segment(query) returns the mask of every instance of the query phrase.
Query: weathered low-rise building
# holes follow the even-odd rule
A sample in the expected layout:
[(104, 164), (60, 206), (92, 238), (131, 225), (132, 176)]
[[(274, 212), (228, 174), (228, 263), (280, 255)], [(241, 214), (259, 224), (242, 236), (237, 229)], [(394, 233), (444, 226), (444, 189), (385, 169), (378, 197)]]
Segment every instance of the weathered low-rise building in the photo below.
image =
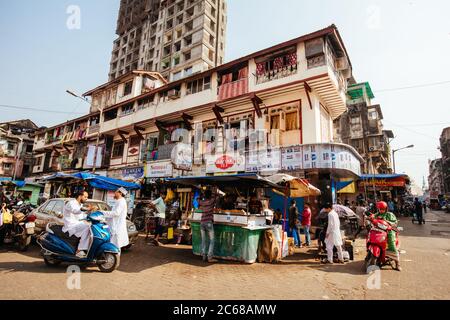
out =
[(0, 177), (16, 179), (14, 178), (24, 178), (32, 173), (33, 159), (33, 134), (38, 128), (31, 120), (25, 119), (27, 120), (20, 120), (0, 123)]
[(56, 170), (92, 169), (95, 163), (96, 170), (106, 170), (108, 175), (118, 178), (133, 177), (153, 178), (186, 175), (221, 174), (235, 172), (256, 172), (285, 171), (308, 178), (317, 184), (324, 183), (323, 190), (333, 191), (332, 181), (344, 177), (357, 177), (362, 159), (354, 148), (348, 145), (333, 143), (333, 120), (347, 110), (347, 84), (352, 75), (352, 66), (342, 39), (336, 27), (332, 26), (271, 47), (186, 78), (167, 83), (158, 73), (142, 71), (131, 72), (83, 94), (92, 97), (91, 114), (51, 128), (36, 135), (35, 150), (43, 159), (35, 169), (35, 174)]
[(393, 172), (391, 161), (390, 139), (394, 138), (393, 132), (389, 130), (384, 130), (382, 121), (383, 117), (380, 105), (374, 105), (370, 102), (374, 97), (372, 90), (368, 82), (363, 83), (356, 83), (349, 85), (348, 92), (347, 111), (334, 121), (335, 140), (353, 146), (364, 158), (363, 170), (365, 173), (378, 174), (387, 174)]

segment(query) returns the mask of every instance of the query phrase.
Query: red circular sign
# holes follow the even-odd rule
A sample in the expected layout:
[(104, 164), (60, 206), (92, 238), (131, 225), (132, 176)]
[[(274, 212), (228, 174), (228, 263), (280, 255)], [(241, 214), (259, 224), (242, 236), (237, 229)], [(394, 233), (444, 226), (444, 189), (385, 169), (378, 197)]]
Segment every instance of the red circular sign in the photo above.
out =
[(215, 162), (216, 167), (220, 169), (225, 170), (230, 168), (234, 166), (235, 162), (235, 161), (232, 157), (225, 155), (221, 156), (223, 157), (218, 158)]

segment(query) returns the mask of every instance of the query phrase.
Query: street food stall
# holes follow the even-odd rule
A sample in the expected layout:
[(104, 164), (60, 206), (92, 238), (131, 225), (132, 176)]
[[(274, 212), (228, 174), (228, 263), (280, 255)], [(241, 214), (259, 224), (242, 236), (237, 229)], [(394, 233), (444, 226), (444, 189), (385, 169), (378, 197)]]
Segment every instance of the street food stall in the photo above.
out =
[[(189, 177), (167, 179), (168, 181), (183, 185), (188, 185), (200, 189), (210, 186), (215, 186), (220, 194), (214, 213), (214, 225), (215, 239), (214, 256), (221, 259), (238, 261), (248, 263), (255, 263), (258, 257), (258, 249), (265, 230), (272, 229), (281, 243), (282, 252), (287, 251), (287, 241), (283, 226), (270, 225), (266, 222), (272, 218), (267, 216), (267, 199), (266, 194), (272, 190), (284, 196), (307, 196), (320, 194), (320, 191), (303, 180), (285, 175), (278, 177), (264, 178), (256, 174), (237, 174), (232, 175)], [(190, 220), (192, 231), (192, 239), (193, 253), (201, 256), (201, 243), (200, 224), (202, 213), (199, 209), (194, 209)], [(287, 206), (284, 207), (284, 215), (286, 219)], [(265, 207), (262, 202), (266, 203)]]
[[(266, 223), (266, 217), (262, 212), (258, 212), (250, 207), (250, 192), (252, 191), (252, 198), (261, 198), (265, 188), (271, 188), (276, 189), (281, 187), (255, 174), (238, 174), (236, 175), (189, 177), (184, 177), (169, 179), (166, 180), (182, 185), (192, 186), (201, 189), (207, 186), (213, 186), (217, 187), (221, 196), (216, 206), (214, 213), (214, 225), (215, 239), (214, 256), (221, 259), (239, 261), (248, 263), (252, 263), (256, 262), (260, 238), (264, 231), (270, 228)], [(192, 241), (193, 253), (196, 255), (201, 255), (201, 241), (200, 224), (202, 212), (194, 208), (190, 221), (192, 232)]]

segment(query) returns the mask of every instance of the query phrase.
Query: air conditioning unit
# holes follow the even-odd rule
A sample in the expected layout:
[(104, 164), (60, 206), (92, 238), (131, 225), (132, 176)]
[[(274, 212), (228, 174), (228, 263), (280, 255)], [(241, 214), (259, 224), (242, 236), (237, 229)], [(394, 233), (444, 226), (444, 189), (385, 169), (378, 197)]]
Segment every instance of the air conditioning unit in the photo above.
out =
[(176, 99), (180, 98), (180, 91), (173, 89), (168, 91), (168, 98), (171, 99)]
[(336, 58), (336, 68), (338, 71), (342, 71), (348, 69), (349, 69), (349, 63), (347, 57)]

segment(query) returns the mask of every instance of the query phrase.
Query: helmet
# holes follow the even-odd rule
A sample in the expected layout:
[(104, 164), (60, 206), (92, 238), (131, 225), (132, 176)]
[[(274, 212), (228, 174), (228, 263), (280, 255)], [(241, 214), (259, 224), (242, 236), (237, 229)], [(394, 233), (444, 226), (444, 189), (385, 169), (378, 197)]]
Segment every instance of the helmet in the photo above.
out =
[(388, 206), (387, 207), (387, 203), (383, 201), (380, 201), (376, 203), (376, 206), (378, 210), (386, 210)]

